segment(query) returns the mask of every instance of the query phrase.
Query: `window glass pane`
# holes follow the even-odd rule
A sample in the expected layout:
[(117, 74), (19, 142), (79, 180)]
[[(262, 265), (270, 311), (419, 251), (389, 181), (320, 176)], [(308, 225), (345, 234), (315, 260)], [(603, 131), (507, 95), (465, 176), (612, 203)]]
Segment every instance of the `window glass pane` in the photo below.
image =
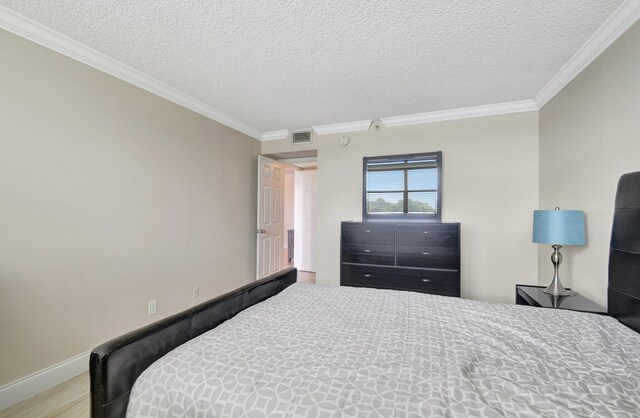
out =
[(408, 192), (408, 213), (436, 213), (437, 203), (437, 192)]
[(367, 213), (403, 213), (403, 193), (367, 193)]
[(408, 190), (436, 190), (438, 181), (437, 176), (437, 168), (427, 168), (425, 169), (418, 169), (408, 170)]
[(393, 219), (438, 219), (440, 215), (436, 210), (441, 196), (438, 187), (440, 172), (440, 154), (434, 152), (421, 154), (369, 157), (365, 158), (365, 175), (364, 188), (365, 204), (363, 218), (366, 220), (370, 214), (372, 219), (388, 218)]
[(391, 171), (367, 171), (367, 191), (400, 191), (404, 190), (404, 170), (395, 170)]

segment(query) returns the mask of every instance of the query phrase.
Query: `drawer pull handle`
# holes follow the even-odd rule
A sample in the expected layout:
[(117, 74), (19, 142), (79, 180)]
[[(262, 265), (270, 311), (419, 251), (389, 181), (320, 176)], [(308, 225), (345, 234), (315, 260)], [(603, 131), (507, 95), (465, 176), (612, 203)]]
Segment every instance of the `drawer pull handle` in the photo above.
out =
[(424, 234), (429, 234), (429, 231), (423, 231)]
[(365, 230), (366, 233), (370, 233), (370, 230)]
[(428, 252), (422, 252), (423, 255), (429, 256), (431, 254)]
[(365, 253), (369, 253), (372, 251), (368, 249), (365, 249), (364, 251)]
[(421, 281), (427, 283), (425, 282), (430, 282), (430, 279), (421, 279)]
[(364, 277), (367, 278), (371, 277), (371, 274), (364, 274)]

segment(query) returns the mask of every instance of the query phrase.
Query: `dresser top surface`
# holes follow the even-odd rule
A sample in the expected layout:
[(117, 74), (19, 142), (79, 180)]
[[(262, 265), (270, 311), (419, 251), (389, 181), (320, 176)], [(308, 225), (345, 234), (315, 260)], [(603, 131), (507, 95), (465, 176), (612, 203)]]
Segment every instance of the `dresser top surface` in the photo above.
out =
[(423, 221), (410, 220), (406, 221), (370, 221), (366, 222), (350, 220), (345, 221), (341, 221), (342, 224), (356, 224), (379, 225), (406, 225), (410, 224), (427, 225), (460, 225), (460, 222), (445, 222)]

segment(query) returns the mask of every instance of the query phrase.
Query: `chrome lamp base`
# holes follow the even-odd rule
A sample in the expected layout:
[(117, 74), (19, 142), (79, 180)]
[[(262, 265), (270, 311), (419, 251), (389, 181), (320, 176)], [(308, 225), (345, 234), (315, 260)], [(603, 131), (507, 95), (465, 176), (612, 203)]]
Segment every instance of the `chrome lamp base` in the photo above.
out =
[(554, 268), (554, 274), (552, 282), (550, 284), (543, 292), (554, 296), (572, 296), (576, 295), (576, 292), (567, 289), (563, 287), (558, 274), (559, 268), (563, 258), (559, 250), (563, 247), (559, 245), (553, 245), (554, 252), (551, 256), (551, 260), (553, 264)]

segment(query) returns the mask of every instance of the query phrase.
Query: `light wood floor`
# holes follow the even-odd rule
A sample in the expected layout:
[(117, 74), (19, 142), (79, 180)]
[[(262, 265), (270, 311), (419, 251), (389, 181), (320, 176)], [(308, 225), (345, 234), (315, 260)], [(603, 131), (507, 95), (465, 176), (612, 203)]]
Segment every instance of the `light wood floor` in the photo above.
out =
[(89, 374), (87, 372), (82, 374), (8, 408), (4, 410), (0, 411), (0, 418), (88, 418), (90, 414), (89, 379)]
[(297, 278), (297, 282), (302, 283), (316, 284), (316, 273), (312, 272), (305, 271), (299, 270), (298, 273)]

